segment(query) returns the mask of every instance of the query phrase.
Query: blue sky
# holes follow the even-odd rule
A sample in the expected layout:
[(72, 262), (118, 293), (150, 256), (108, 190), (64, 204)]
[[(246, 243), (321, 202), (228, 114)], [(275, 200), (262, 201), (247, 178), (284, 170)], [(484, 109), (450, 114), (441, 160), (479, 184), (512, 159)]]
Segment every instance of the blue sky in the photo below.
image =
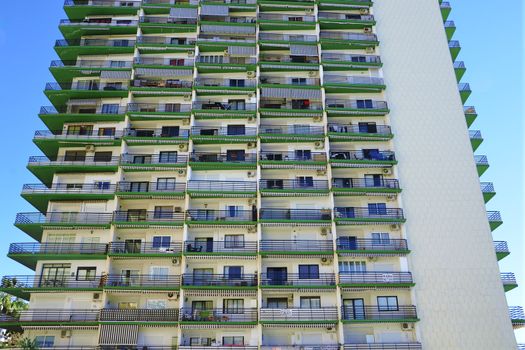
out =
[[(523, 139), (524, 131), (522, 102), (523, 98), (523, 32), (521, 26), (523, 15), (521, 0), (509, 0), (505, 2), (505, 10), (495, 16), (495, 2), (468, 0), (451, 0), (453, 9), (450, 19), (455, 20), (458, 28), (454, 38), (461, 41), (463, 49), (458, 59), (466, 61), (467, 72), (462, 81), (471, 83), (473, 93), (467, 104), (476, 106), (479, 116), (472, 129), (480, 129), (485, 140), (476, 153), (488, 155), (491, 167), (482, 177), (482, 181), (493, 181), (498, 195), (488, 204), (488, 210), (501, 210), (505, 224), (494, 232), (494, 240), (508, 240), (512, 254), (501, 262), (501, 271), (515, 272), (523, 287), (507, 293), (509, 305), (525, 305), (525, 279), (523, 207), (524, 192), (523, 179)], [(61, 38), (57, 28), (58, 20), (65, 17), (62, 8), (63, 0), (25, 0), (6, 2), (0, 14), (0, 66), (4, 67), (3, 82), (0, 86), (0, 97), (4, 130), (8, 130), (0, 139), (0, 145), (4, 155), (4, 169), (1, 174), (0, 188), (3, 199), (0, 203), (0, 229), (2, 240), (0, 247), (0, 275), (11, 274), (30, 274), (31, 272), (6, 257), (9, 242), (22, 242), (31, 240), (12, 225), (17, 212), (34, 211), (19, 195), (23, 184), (39, 182), (25, 169), (28, 156), (41, 154), (31, 142), (34, 130), (46, 129), (37, 116), (40, 106), (49, 104), (42, 91), (46, 82), (53, 80), (48, 70), (50, 61), (57, 58), (52, 47), (56, 38)], [(525, 330), (519, 333), (519, 341), (525, 344)]]

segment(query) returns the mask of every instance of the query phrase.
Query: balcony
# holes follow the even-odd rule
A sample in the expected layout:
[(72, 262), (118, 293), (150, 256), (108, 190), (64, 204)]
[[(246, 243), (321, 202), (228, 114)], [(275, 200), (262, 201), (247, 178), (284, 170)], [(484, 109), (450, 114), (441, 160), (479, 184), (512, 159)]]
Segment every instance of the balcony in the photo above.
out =
[(259, 37), (260, 45), (263, 47), (268, 47), (274, 46), (277, 44), (283, 44), (288, 47), (291, 44), (295, 44), (316, 45), (318, 40), (317, 35), (299, 34), (284, 34), (270, 33), (260, 32)]
[(307, 349), (312, 350), (318, 349), (316, 350), (340, 350), (340, 348), (339, 344), (305, 344), (303, 345), (261, 345), (260, 349), (263, 350), (273, 350), (277, 349), (282, 350), (303, 350)]
[(402, 208), (389, 208), (355, 207), (334, 207), (334, 216), (337, 224), (370, 224), (374, 223), (395, 224), (406, 222)]
[(105, 151), (103, 154), (97, 155), (95, 151), (95, 156), (83, 156), (79, 155), (69, 156), (70, 155), (55, 157), (50, 159), (43, 156), (34, 156), (30, 157), (27, 167), (42, 183), (49, 187), (52, 185), (54, 175), (58, 173), (83, 173), (106, 172), (117, 172), (120, 156), (107, 156)]
[(324, 75), (323, 85), (327, 93), (378, 93), (386, 89), (386, 86), (383, 79), (378, 77), (358, 76), (330, 75)]
[(136, 128), (124, 129), (123, 134), (123, 138), (128, 145), (128, 146), (139, 145), (166, 145), (164, 144), (179, 145), (188, 143), (189, 137), (189, 129), (181, 129), (177, 126), (166, 126), (168, 127), (156, 128)]
[(41, 212), (46, 212), (50, 201), (68, 201), (101, 200), (109, 200), (113, 198), (116, 187), (116, 185), (108, 183), (104, 183), (71, 183), (67, 184), (61, 183), (56, 183), (48, 187), (42, 184), (24, 184), (21, 196)]
[[(136, 79), (132, 81), (132, 85), (129, 89), (137, 96), (142, 95), (143, 92), (149, 92), (144, 94), (144, 96), (149, 96), (153, 90), (154, 91), (169, 93), (175, 95), (180, 95), (184, 96), (190, 94), (192, 90), (193, 82), (189, 80), (169, 79)], [(187, 72), (191, 75), (190, 71)]]
[(471, 95), (472, 91), (470, 87), (469, 83), (462, 83), (458, 84), (458, 87), (460, 94), (462, 102), (465, 103)]
[(332, 178), (332, 191), (334, 195), (345, 196), (368, 195), (385, 194), (390, 196), (401, 192), (398, 180), (396, 179), (387, 179), (381, 178), (377, 179), (367, 178)]
[(476, 151), (483, 141), (483, 138), (480, 131), (478, 130), (469, 130), (469, 135), (473, 151)]
[(141, 0), (128, 0), (124, 1), (106, 0), (64, 0), (64, 10), (70, 20), (80, 20), (90, 16), (117, 15), (128, 16), (136, 14), (141, 4)]
[(261, 288), (266, 289), (307, 289), (311, 288), (316, 289), (336, 289), (336, 276), (332, 273), (321, 273), (309, 275), (305, 275), (296, 273), (288, 273), (284, 276), (277, 276), (273, 274), (261, 273)]
[(214, 274), (198, 275), (190, 273), (187, 273), (183, 275), (182, 285), (184, 289), (193, 289), (216, 290), (227, 290), (250, 289), (256, 290), (258, 283), (257, 274), (241, 274), (237, 275), (229, 274)]
[(314, 30), (316, 26), (316, 21), (315, 16), (309, 15), (292, 15), (273, 13), (263, 13), (259, 13), (258, 20), (260, 30), (277, 30), (281, 31), (294, 30)]
[[(117, 290), (131, 290), (142, 291), (146, 290), (165, 291), (175, 291), (179, 289), (181, 284), (181, 275), (142, 275), (138, 274), (128, 275), (111, 274), (103, 276), (104, 289)], [(157, 257), (158, 255), (152, 255)]]
[(176, 152), (161, 152), (158, 154), (123, 154), (121, 158), (121, 164), (124, 170), (149, 171), (160, 170), (164, 170), (167, 168), (179, 168), (187, 166), (188, 159), (188, 155), (179, 154)]
[(315, 224), (326, 225), (330, 225), (332, 218), (332, 214), (330, 209), (296, 209), (274, 208), (262, 208), (260, 211), (260, 222), (267, 224), (311, 225)]
[(320, 142), (324, 141), (325, 135), (324, 128), (323, 126), (309, 125), (259, 125), (259, 136), (262, 143), (277, 143), (300, 142)]
[(109, 40), (105, 39), (82, 39), (78, 40), (57, 40), (54, 48), (61, 60), (75, 60), (82, 55), (89, 55), (132, 54), (135, 46), (135, 40), (123, 39), (113, 39)]
[[(172, 33), (191, 33), (197, 31), (197, 19), (195, 18), (179, 18), (168, 16), (163, 17), (157, 16), (141, 16), (139, 19), (140, 23), (140, 27), (143, 34)], [(197, 9), (195, 8), (195, 16), (196, 18), (197, 13)]]
[(370, 28), (376, 24), (376, 22), (373, 15), (349, 14), (345, 13), (329, 12), (325, 12), (321, 11), (318, 15), (319, 20), (321, 29), (361, 29)]
[(42, 234), (44, 228), (95, 228), (109, 228), (112, 218), (112, 213), (73, 212), (50, 212), (45, 215), (40, 213), (18, 213), (15, 222), (15, 226), (33, 238), (39, 241), (41, 240)]
[(32, 292), (40, 293), (45, 292), (57, 293), (58, 292), (75, 292), (102, 291), (101, 276), (92, 276), (88, 279), (80, 280), (75, 276), (59, 276), (29, 275), (19, 275), (15, 276), (3, 276), (0, 285), (0, 291), (29, 301)]
[[(231, 46), (240, 46), (246, 48), (252, 52), (255, 48), (256, 41), (254, 36), (256, 28), (249, 24), (247, 30), (254, 32), (243, 37), (238, 35), (218, 33), (218, 34), (209, 33), (209, 34), (201, 32), (197, 40), (197, 44), (201, 53), (204, 52), (223, 52)], [(224, 25), (226, 26), (221, 26), (224, 31), (231, 30), (232, 26)]]
[(80, 147), (88, 145), (103, 146), (119, 146), (121, 143), (122, 131), (118, 130), (112, 130), (105, 133), (101, 130), (93, 130), (77, 133), (64, 130), (37, 130), (34, 135), (33, 141), (35, 144), (46, 156), (51, 158), (56, 157), (61, 147)]
[(266, 240), (264, 239), (259, 242), (259, 253), (263, 256), (276, 256), (280, 257), (285, 256), (289, 256), (293, 257), (296, 256), (300, 258), (303, 256), (324, 256), (333, 254), (333, 244), (331, 240)]
[(377, 101), (369, 99), (357, 100), (348, 100), (326, 99), (326, 109), (329, 117), (361, 116), (383, 116), (389, 113), (389, 111), (387, 103), (383, 101)]
[(440, 3), (440, 7), (443, 19), (445, 21), (447, 20), (450, 14), (451, 10), (451, 6), (449, 2), (443, 1)]
[(243, 101), (242, 103), (227, 103), (215, 101), (198, 101), (193, 103), (193, 112), (196, 119), (218, 119), (222, 120), (225, 118), (235, 119), (240, 118), (254, 118), (256, 114), (257, 106), (255, 103), (247, 103)]
[(377, 46), (379, 43), (375, 34), (369, 34), (346, 32), (335, 32), (325, 31), (321, 30), (320, 35), (321, 46), (323, 50), (335, 50), (343, 48), (348, 49), (364, 49)]
[(276, 168), (289, 169), (293, 168), (302, 169), (325, 169), (327, 160), (326, 153), (322, 152), (300, 151), (285, 152), (283, 151), (264, 151), (259, 153), (259, 163), (263, 169), (266, 168)]
[(141, 53), (158, 53), (159, 51), (164, 49), (176, 52), (185, 52), (194, 48), (196, 40), (192, 38), (175, 38), (163, 36), (138, 36), (137, 39), (137, 47)]
[(284, 77), (264, 76), (260, 76), (260, 87), (265, 88), (275, 88), (298, 89), (320, 89), (320, 78), (298, 78)]
[(485, 203), (488, 203), (496, 194), (493, 184), (494, 183), (488, 182), (481, 182), (480, 184), (481, 192), (482, 192)]
[(371, 68), (378, 68), (382, 66), (380, 56), (372, 55), (343, 54), (337, 53), (322, 53), (321, 56), (322, 64), (325, 71), (340, 71), (355, 70), (367, 70)]
[(224, 144), (247, 143), (257, 143), (257, 129), (255, 126), (235, 125), (229, 125), (227, 126), (194, 126), (191, 130), (191, 138), (194, 144)]
[(475, 107), (473, 106), (464, 106), (463, 108), (468, 128), (469, 127), (470, 127), (477, 117), (477, 113)]
[(175, 199), (184, 199), (186, 188), (186, 184), (178, 182), (174, 183), (143, 182), (128, 182), (120, 181), (116, 187), (116, 194), (119, 198), (126, 199), (152, 199), (156, 198)]
[(162, 120), (169, 119), (189, 119), (191, 110), (191, 104), (171, 103), (129, 103), (127, 109), (128, 115), (130, 116), (130, 120), (134, 121), (139, 120), (151, 120), (157, 118)]
[(474, 158), (479, 176), (483, 175), (489, 167), (490, 166), (488, 161), (487, 156), (483, 155), (474, 155)]
[(215, 56), (211, 60), (209, 56), (199, 56), (197, 60), (196, 67), (199, 73), (231, 73), (252, 72), (256, 71), (256, 65), (257, 61), (256, 57), (247, 57), (251, 55), (251, 52), (241, 56), (237, 56), (233, 58), (226, 56)]
[(187, 216), (188, 224), (193, 225), (203, 225), (208, 226), (210, 225), (214, 226), (219, 225), (219, 226), (228, 225), (255, 225), (257, 222), (257, 214), (256, 210), (222, 210), (206, 209), (189, 209), (187, 212)]
[(0, 316), (0, 327), (10, 330), (11, 329), (18, 329), (19, 327), (30, 326), (97, 326), (99, 318), (99, 310), (72, 309), (33, 309), (21, 311), (19, 315), (15, 317), (4, 315)]
[(376, 305), (369, 305), (365, 306), (342, 306), (342, 323), (368, 323), (372, 322), (379, 323), (396, 323), (415, 322), (419, 321), (415, 306), (404, 306), (400, 305), (395, 307)]
[(249, 153), (233, 151), (225, 153), (203, 152), (194, 152), (190, 154), (190, 166), (196, 170), (215, 170), (226, 169), (251, 170), (256, 168), (257, 160), (257, 155), (254, 153)]
[(508, 245), (506, 241), (494, 241), (493, 243), (496, 254), (498, 261), (504, 258), (510, 254), (510, 249), (509, 251)]
[(179, 318), (179, 309), (170, 308), (162, 309), (115, 309), (105, 308), (100, 310), (100, 322), (108, 324), (133, 324), (137, 323), (142, 324), (171, 325), (178, 324)]
[(117, 227), (140, 228), (151, 227), (173, 227), (182, 226), (184, 223), (185, 216), (183, 212), (167, 211), (158, 211), (136, 210), (125, 210), (121, 211), (115, 211), (113, 220)]
[(447, 40), (451, 40), (456, 30), (456, 26), (454, 22), (455, 21), (448, 21), (448, 20), (444, 22), (445, 32), (446, 32)]
[(260, 308), (260, 324), (308, 324), (319, 325), (319, 326), (336, 324), (338, 321), (337, 308), (333, 307), (326, 307), (322, 308), (314, 308), (310, 309), (304, 308), (288, 308), (286, 309)]
[(320, 0), (318, 7), (319, 7), (319, 10), (324, 11), (324, 10), (329, 11), (341, 10), (342, 11), (355, 10), (357, 6), (357, 8), (362, 8), (366, 10), (373, 6), (373, 2), (369, 0), (353, 0), (349, 1), (341, 0)]
[(367, 272), (343, 272), (339, 273), (339, 286), (343, 288), (398, 288), (407, 288), (415, 286), (410, 272), (380, 272), (371, 271)]
[(391, 127), (387, 125), (377, 125), (374, 123), (359, 123), (358, 125), (350, 124), (342, 124), (330, 123), (328, 126), (328, 135), (331, 142), (341, 142), (364, 141), (387, 141), (393, 138), (393, 135), (391, 131)]
[(501, 273), (501, 278), (504, 288), (505, 292), (507, 292), (518, 287), (518, 285), (514, 273)]
[(92, 107), (84, 108), (80, 105), (75, 106), (63, 107), (57, 109), (52, 106), (42, 106), (40, 110), (39, 117), (46, 125), (51, 130), (62, 130), (65, 123), (80, 123), (88, 121), (91, 122), (119, 122), (124, 121), (126, 110), (126, 106), (114, 106), (102, 104), (103, 105), (94, 104)]
[(104, 83), (97, 80), (84, 80), (76, 82), (70, 83), (65, 82), (49, 83), (46, 84), (44, 93), (56, 109), (66, 105), (69, 100), (78, 99), (118, 98), (124, 98), (128, 96), (128, 89), (127, 82), (108, 82)]
[(85, 260), (106, 259), (107, 249), (107, 244), (91, 243), (12, 243), (9, 248), (8, 257), (34, 270), (39, 260)]
[(509, 309), (509, 313), (512, 323), (512, 324), (515, 329), (524, 327), (525, 325), (525, 313), (522, 307), (520, 306), (510, 306)]
[(259, 183), (259, 188), (262, 196), (285, 197), (294, 196), (292, 197), (301, 196), (312, 197), (314, 196), (327, 195), (329, 192), (328, 180), (315, 180), (307, 179), (303, 180), (291, 179), (261, 179)]
[(188, 183), (188, 194), (193, 198), (248, 198), (255, 197), (257, 193), (257, 183), (254, 181), (225, 181), (203, 180), (190, 180)]
[(107, 74), (114, 74), (112, 73), (103, 73), (106, 72), (119, 72), (123, 75), (131, 75), (132, 61), (118, 60), (113, 61), (109, 60), (98, 60), (79, 59), (67, 61), (57, 60), (52, 61), (49, 69), (56, 81), (71, 83), (74, 78), (83, 77), (96, 77)]
[(130, 241), (115, 241), (109, 243), (108, 255), (112, 257), (130, 258), (153, 257), (165, 257), (170, 258), (180, 256), (182, 253), (182, 242), (148, 242), (140, 241), (142, 242)]
[(255, 326), (257, 323), (257, 308), (236, 308), (228, 309), (230, 308), (218, 309), (204, 309), (206, 310), (187, 308), (182, 308), (180, 322), (186, 324), (220, 325), (227, 328), (230, 325), (251, 325)]
[(257, 253), (257, 241), (243, 241), (236, 242), (232, 241), (204, 241), (206, 242), (195, 240), (197, 241), (185, 241), (185, 255), (190, 256), (190, 255), (199, 256), (211, 255), (226, 256), (255, 256)]
[(461, 46), (458, 40), (449, 40), (449, 49), (451, 53), (452, 59), (454, 61), (455, 61), (461, 50)]
[(455, 71), (457, 82), (459, 83), (466, 71), (466, 67), (464, 62), (462, 61), (454, 61), (453, 66)]
[[(323, 114), (323, 107), (321, 101), (310, 99), (296, 99), (293, 97), (295, 93), (290, 92), (290, 98), (261, 98), (260, 103), (259, 110), (262, 117), (277, 118), (275, 117), (288, 118), (292, 117), (295, 118), (322, 118)], [(308, 89), (304, 89), (296, 96), (309, 96), (311, 92), (315, 96), (319, 90), (317, 90), (318, 87)], [(289, 91), (294, 91), (293, 86), (289, 86)]]
[(397, 161), (395, 157), (395, 153), (392, 151), (380, 151), (376, 149), (371, 149), (367, 150), (339, 151), (330, 151), (330, 162), (333, 167), (386, 167), (396, 165)]
[(415, 342), (411, 342), (407, 343), (348, 343), (343, 345), (343, 350), (422, 350), (422, 346), (421, 343)]
[(501, 225), (503, 224), (503, 223), (500, 212), (498, 211), (487, 211), (487, 216), (491, 230), (492, 231), (493, 231)]
[[(263, 72), (273, 72), (282, 71), (286, 72), (291, 71), (319, 71), (319, 58), (315, 55), (306, 55), (302, 56), (270, 53), (262, 53), (259, 55), (260, 69)], [(316, 48), (312, 46), (315, 51)]]
[(133, 66), (137, 68), (158, 68), (162, 69), (166, 68), (173, 69), (185, 69), (192, 70), (195, 60), (192, 58), (168, 58), (146, 57), (136, 57)]
[(348, 237), (338, 237), (336, 245), (336, 251), (339, 255), (346, 256), (401, 256), (406, 255), (411, 252), (408, 248), (407, 241), (404, 239), (376, 239), (358, 238), (352, 236)]
[(197, 78), (195, 82), (195, 87), (197, 94), (201, 96), (206, 95), (234, 95), (238, 94), (243, 95), (250, 93), (254, 93), (256, 89), (256, 79), (230, 79), (208, 78)]
[(64, 19), (60, 20), (59, 28), (65, 39), (80, 39), (81, 37), (93, 35), (98, 35), (102, 33), (105, 35), (131, 35), (136, 34), (138, 23), (136, 20), (106, 17), (104, 18), (88, 18), (76, 20)]

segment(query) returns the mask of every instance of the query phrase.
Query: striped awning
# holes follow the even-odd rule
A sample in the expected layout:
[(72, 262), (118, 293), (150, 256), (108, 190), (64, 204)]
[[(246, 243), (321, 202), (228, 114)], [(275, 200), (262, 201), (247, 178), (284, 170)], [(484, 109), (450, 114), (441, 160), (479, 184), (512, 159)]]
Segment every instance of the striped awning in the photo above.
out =
[(317, 46), (315, 45), (306, 45), (290, 44), (290, 55), (293, 56), (317, 56), (318, 54)]
[(246, 56), (254, 56), (256, 53), (256, 49), (255, 47), (243, 46), (229, 46), (227, 50), (229, 55)]
[(255, 26), (237, 26), (215, 25), (206, 25), (202, 24), (201, 27), (201, 32), (206, 33), (214, 33), (235, 34), (255, 34)]
[(170, 11), (170, 17), (175, 18), (188, 19), (192, 19), (197, 18), (197, 8), (172, 8)]
[(159, 77), (166, 77), (187, 76), (191, 76), (193, 73), (191, 69), (168, 69), (148, 68), (136, 68), (135, 72), (136, 76)]
[(102, 71), (100, 77), (106, 79), (123, 79), (127, 80), (131, 79), (131, 71)]
[(106, 325), (104, 324), (100, 326), (100, 330), (99, 345), (128, 345), (133, 346), (137, 345), (138, 341), (139, 325)]
[(69, 99), (68, 105), (96, 105), (100, 103), (100, 100), (88, 99), (71, 99), (70, 101)]
[(201, 5), (201, 15), (225, 16), (229, 16), (229, 10), (228, 6), (220, 5)]
[(317, 89), (307, 89), (285, 88), (261, 88), (261, 97), (276, 98), (283, 98), (306, 99), (321, 99), (321, 90)]

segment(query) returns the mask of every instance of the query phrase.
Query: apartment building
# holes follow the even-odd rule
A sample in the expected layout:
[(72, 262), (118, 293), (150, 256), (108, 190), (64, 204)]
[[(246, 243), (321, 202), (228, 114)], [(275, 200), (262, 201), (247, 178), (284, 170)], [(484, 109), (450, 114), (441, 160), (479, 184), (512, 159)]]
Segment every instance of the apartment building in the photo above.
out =
[(474, 107), (464, 106), (471, 92), (468, 84), (460, 82), (466, 66), (456, 60), (461, 46), (452, 37), (456, 26), (448, 19), (450, 4), (436, 0), (158, 0), (65, 0), (67, 18), (59, 23), (64, 38), (56, 41), (57, 60), (49, 67), (56, 81), (44, 87), (51, 106), (42, 107), (39, 116), (49, 129), (35, 132), (34, 141), (44, 155), (29, 158), (28, 168), (40, 182), (23, 186), (22, 196), (37, 209), (35, 213), (19, 213), (14, 224), (28, 235), (29, 242), (11, 244), (8, 256), (35, 271), (29, 276), (4, 276), (1, 290), (30, 301), (30, 308), (16, 317), (0, 317), (0, 327), (22, 330), (42, 348), (84, 349), (279, 350), (370, 350), (517, 349), (513, 329), (525, 325), (525, 315), (520, 307), (507, 307), (505, 292), (518, 286), (512, 273), (500, 273), (497, 262), (510, 253), (505, 241), (494, 241), (490, 233), (503, 223), (499, 212), (487, 212), (484, 205), (496, 194), (492, 184), (478, 180), (489, 165), (486, 158), (473, 153), (483, 140), (479, 131), (468, 129), (477, 117)]

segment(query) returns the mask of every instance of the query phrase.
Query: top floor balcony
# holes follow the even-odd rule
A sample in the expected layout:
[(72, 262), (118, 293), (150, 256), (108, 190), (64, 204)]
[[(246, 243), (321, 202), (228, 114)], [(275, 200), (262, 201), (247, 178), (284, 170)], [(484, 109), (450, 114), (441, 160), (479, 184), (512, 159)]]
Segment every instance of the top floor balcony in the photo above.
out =
[(59, 28), (65, 39), (79, 39), (84, 36), (101, 34), (101, 30), (106, 35), (131, 35), (136, 33), (138, 21), (133, 19), (114, 17), (105, 17), (103, 18), (95, 17), (76, 20), (64, 19), (60, 20)]
[(62, 39), (55, 41), (55, 50), (62, 61), (63, 60), (67, 61), (70, 60), (76, 60), (81, 55), (94, 55), (127, 54), (132, 54), (135, 46), (135, 40), (129, 39), (71, 39), (67, 40)]
[(140, 7), (142, 0), (128, 0), (124, 1), (106, 0), (64, 0), (64, 10), (70, 20), (80, 20), (90, 16), (115, 15), (135, 15)]

